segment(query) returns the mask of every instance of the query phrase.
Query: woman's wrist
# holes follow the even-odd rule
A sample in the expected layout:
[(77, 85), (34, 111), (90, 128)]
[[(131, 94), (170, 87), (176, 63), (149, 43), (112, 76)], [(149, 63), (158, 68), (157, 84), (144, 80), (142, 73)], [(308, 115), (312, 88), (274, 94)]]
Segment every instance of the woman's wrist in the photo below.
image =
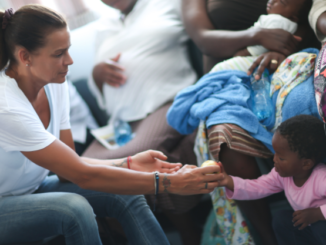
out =
[(128, 169), (132, 169), (131, 166), (132, 162), (132, 158), (133, 157), (129, 156), (127, 158), (127, 167)]
[(176, 180), (175, 175), (176, 174), (159, 173), (159, 190), (158, 188), (159, 193), (174, 193), (175, 189)]

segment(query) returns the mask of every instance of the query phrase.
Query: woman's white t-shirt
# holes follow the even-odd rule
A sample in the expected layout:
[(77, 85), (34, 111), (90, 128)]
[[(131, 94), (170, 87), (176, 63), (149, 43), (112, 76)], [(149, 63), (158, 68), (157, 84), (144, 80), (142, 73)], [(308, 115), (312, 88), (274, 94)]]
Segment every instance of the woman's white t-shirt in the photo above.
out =
[(67, 82), (60, 84), (49, 84), (44, 87), (49, 102), (51, 114), (50, 123), (47, 129), (45, 129), (39, 117), (31, 104), (25, 95), (18, 86), (15, 80), (7, 76), (4, 72), (0, 72), (0, 197), (6, 196), (28, 194), (36, 190), (48, 174), (49, 171), (35, 164), (25, 157), (20, 151), (30, 152), (40, 150), (50, 145), (56, 138), (60, 139), (60, 130), (70, 129), (69, 114), (69, 102)]

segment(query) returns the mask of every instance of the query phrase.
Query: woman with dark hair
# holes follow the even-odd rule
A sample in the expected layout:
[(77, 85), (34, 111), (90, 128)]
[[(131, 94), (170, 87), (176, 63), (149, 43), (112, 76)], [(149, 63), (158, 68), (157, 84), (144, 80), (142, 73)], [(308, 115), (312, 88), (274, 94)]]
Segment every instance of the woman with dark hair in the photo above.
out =
[[(165, 162), (166, 156), (157, 151), (146, 151), (124, 159), (108, 160), (101, 160), (79, 157), (74, 151), (74, 145), (70, 130), (68, 93), (66, 79), (68, 68), (73, 62), (68, 52), (70, 39), (65, 20), (60, 15), (49, 9), (38, 5), (26, 5), (15, 13), (10, 9), (0, 13), (0, 71), (0, 217), (0, 244), (8, 244), (37, 241), (51, 236), (64, 235), (67, 244), (101, 244), (94, 215), (101, 217), (113, 217), (119, 220), (131, 244), (169, 244), (161, 228), (141, 195), (131, 196), (137, 194), (169, 193), (189, 195), (210, 192), (216, 185), (217, 174), (205, 175), (206, 173), (218, 171), (217, 167), (198, 168), (186, 166), (179, 170), (181, 164), (173, 164)], [(47, 177), (49, 170), (62, 177), (53, 176)]]

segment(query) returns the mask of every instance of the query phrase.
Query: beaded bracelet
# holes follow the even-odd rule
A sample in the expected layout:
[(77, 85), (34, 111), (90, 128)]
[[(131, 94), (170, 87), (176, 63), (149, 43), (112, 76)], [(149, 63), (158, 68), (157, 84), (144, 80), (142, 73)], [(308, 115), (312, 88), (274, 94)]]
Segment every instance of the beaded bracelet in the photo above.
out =
[(155, 211), (156, 207), (156, 203), (157, 195), (159, 191), (159, 174), (157, 170), (155, 173), (154, 171), (154, 181), (155, 193), (154, 206), (153, 211)]
[(131, 156), (128, 156), (127, 159), (127, 163), (128, 169), (132, 169), (130, 167), (130, 165), (132, 161)]

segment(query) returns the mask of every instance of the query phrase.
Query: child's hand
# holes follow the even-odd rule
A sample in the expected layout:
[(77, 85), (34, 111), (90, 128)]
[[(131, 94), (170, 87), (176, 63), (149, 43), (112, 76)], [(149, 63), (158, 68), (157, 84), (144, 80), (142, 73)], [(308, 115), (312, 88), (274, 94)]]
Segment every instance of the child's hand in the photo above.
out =
[(292, 222), (293, 222), (295, 227), (301, 225), (299, 229), (300, 230), (304, 229), (306, 227), (311, 224), (316, 222), (320, 220), (325, 220), (325, 219), (319, 207), (317, 208), (312, 208), (301, 210), (295, 211), (293, 214), (293, 218)]
[(225, 172), (221, 174), (219, 174), (218, 182), (219, 186), (224, 186), (229, 189), (229, 190), (234, 191), (234, 183), (232, 177), (227, 174)]

